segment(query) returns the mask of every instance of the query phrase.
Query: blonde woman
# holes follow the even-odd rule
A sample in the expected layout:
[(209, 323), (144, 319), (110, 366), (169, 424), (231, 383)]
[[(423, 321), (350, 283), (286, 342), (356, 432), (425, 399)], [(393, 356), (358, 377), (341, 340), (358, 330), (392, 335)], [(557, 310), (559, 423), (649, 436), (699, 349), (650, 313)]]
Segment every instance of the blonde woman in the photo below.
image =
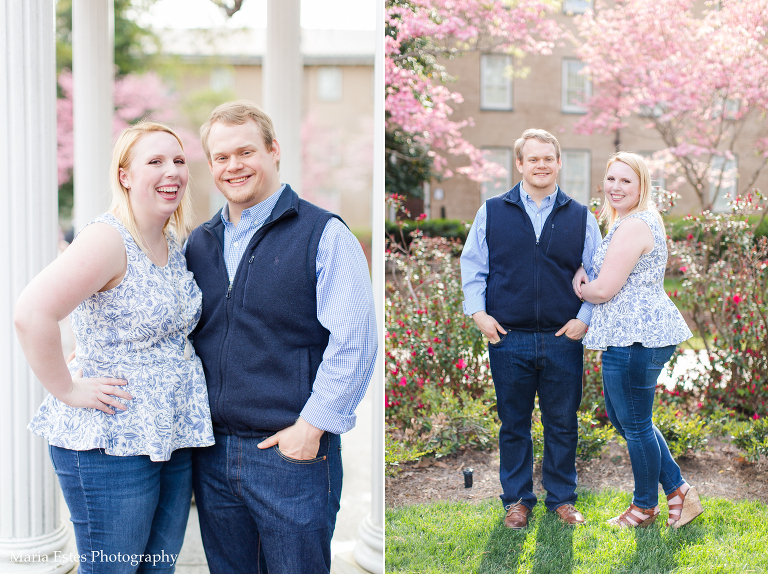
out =
[[(172, 572), (183, 541), (191, 495), (191, 447), (212, 445), (213, 439), (206, 387), (201, 364), (186, 337), (200, 319), (201, 293), (187, 269), (178, 236), (190, 230), (190, 198), (187, 192), (188, 173), (181, 141), (168, 126), (145, 121), (121, 132), (115, 144), (110, 172), (113, 201), (111, 209), (86, 226), (63, 254), (40, 273), (21, 294), (16, 306), (15, 322), (18, 336), (30, 366), (49, 393), (28, 428), (49, 441), (50, 455), (74, 523), (81, 573)], [(70, 314), (77, 341), (76, 359), (67, 365), (62, 355), (58, 322)]]
[(667, 495), (669, 512), (668, 525), (677, 528), (689, 522), (703, 512), (696, 489), (685, 482), (659, 430), (653, 425), (652, 416), (655, 389), (659, 374), (679, 344), (692, 336), (682, 316), (664, 291), (663, 282), (667, 259), (666, 237), (663, 222), (651, 199), (650, 173), (642, 157), (636, 154), (621, 152), (609, 158), (604, 181), (605, 200), (600, 216), (607, 221), (609, 231), (594, 254), (593, 265), (596, 277), (591, 282), (581, 269), (574, 278), (574, 290), (579, 297), (595, 305), (589, 330), (583, 342), (588, 349), (602, 349), (604, 398), (609, 419), (627, 442), (635, 483), (633, 502), (627, 510), (608, 523), (620, 527), (647, 527), (658, 517), (658, 483)]

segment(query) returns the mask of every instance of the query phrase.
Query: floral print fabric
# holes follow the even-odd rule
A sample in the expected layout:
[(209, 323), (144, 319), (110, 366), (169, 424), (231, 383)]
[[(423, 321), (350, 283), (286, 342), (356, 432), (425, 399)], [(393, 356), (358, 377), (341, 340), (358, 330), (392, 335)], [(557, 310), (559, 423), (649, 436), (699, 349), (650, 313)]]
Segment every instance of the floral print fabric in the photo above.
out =
[(680, 343), (690, 338), (692, 334), (679, 311), (664, 291), (663, 282), (668, 256), (666, 239), (656, 215), (648, 210), (630, 215), (614, 224), (596, 251), (592, 262), (598, 277), (613, 234), (622, 222), (634, 217), (641, 219), (650, 227), (655, 244), (651, 252), (641, 256), (621, 290), (610, 301), (595, 305), (589, 329), (582, 343), (589, 349), (605, 350), (608, 346), (625, 347), (637, 342), (648, 348), (657, 348)]
[(126, 379), (129, 383), (122, 387), (133, 396), (133, 400), (117, 399), (129, 408), (111, 415), (96, 409), (70, 407), (49, 394), (28, 426), (29, 430), (47, 439), (51, 445), (74, 450), (103, 449), (105, 453), (118, 456), (148, 455), (152, 461), (167, 461), (174, 450), (187, 447), (209, 446), (214, 443), (207, 392), (201, 361), (192, 350), (189, 361), (183, 356), (188, 335), (196, 325), (201, 315), (202, 294), (189, 271), (177, 238), (170, 232), (168, 240), (169, 257), (165, 268), (154, 265), (115, 216), (104, 214), (93, 221), (113, 225), (121, 234), (125, 244), (127, 260), (126, 274), (119, 285), (107, 291), (96, 293), (81, 303), (71, 314), (71, 324), (77, 340), (76, 357), (68, 367), (73, 375), (82, 367), (84, 377), (111, 377)]

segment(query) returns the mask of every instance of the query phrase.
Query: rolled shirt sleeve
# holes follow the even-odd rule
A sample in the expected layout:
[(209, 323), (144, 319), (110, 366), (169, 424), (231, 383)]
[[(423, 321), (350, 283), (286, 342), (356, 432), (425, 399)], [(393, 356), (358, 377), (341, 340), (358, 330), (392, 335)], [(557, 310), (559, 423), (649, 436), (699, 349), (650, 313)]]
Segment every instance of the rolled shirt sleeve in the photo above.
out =
[[(582, 263), (591, 282), (596, 278), (593, 263), (593, 257), (596, 250), (602, 241), (602, 236), (596, 218), (592, 212), (588, 211), (585, 241), (582, 258)], [(593, 304), (584, 301), (576, 317), (587, 325), (590, 324), (593, 308)]]
[(485, 202), (478, 211), (468, 234), (460, 259), (461, 276), (464, 295), (463, 309), (465, 314), (470, 316), (477, 312), (486, 310), (486, 291), (489, 268), (489, 252), (486, 237), (486, 222), (487, 218)]
[(326, 225), (319, 243), (316, 261), (317, 283), (317, 319), (331, 334), (314, 382), (311, 395), (301, 411), (301, 418), (319, 429), (338, 434), (344, 433), (354, 427), (356, 420), (355, 409), (364, 396), (373, 373), (378, 342), (374, 302), (367, 262), (359, 242), (341, 221), (333, 217)]

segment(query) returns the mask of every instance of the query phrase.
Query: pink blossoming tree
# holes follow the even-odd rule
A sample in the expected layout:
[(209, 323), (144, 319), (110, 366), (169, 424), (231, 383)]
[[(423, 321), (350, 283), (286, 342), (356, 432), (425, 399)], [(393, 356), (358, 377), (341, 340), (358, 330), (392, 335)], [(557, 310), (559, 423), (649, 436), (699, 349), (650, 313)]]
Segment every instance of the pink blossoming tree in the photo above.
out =
[(446, 159), (450, 156), (466, 156), (470, 162), (456, 171), (476, 181), (488, 180), (497, 175), (501, 167), (485, 160), (483, 152), (463, 138), (462, 129), (473, 124), (471, 119), (456, 121), (451, 119), (453, 107), (463, 101), (461, 94), (451, 91), (446, 84), (450, 79), (438, 61), (457, 57), (469, 51), (491, 51), (512, 54), (517, 65), (526, 53), (548, 53), (562, 32), (550, 16), (560, 5), (552, 0), (519, 0), (490, 2), (479, 0), (387, 0), (385, 48), (386, 59), (385, 68), (387, 129), (411, 135), (416, 143), (428, 149), (434, 171), (446, 177), (453, 175)]
[[(183, 141), (185, 153), (188, 160), (204, 159), (204, 155), (198, 137), (191, 131), (178, 125), (181, 119), (178, 114), (179, 96), (171, 91), (154, 72), (142, 74), (129, 74), (115, 79), (113, 91), (115, 110), (113, 121), (113, 131), (115, 135), (129, 125), (143, 118), (147, 118), (167, 124), (173, 127)], [(63, 97), (57, 100), (58, 182), (60, 187), (71, 180), (74, 159), (73, 122), (72, 118), (73, 102), (73, 85), (72, 74), (68, 69), (60, 73), (58, 81)]]
[(675, 178), (672, 188), (686, 182), (695, 190), (702, 209), (711, 209), (720, 195), (734, 185), (735, 169), (731, 168), (737, 143), (746, 141), (759, 159), (753, 173), (739, 183), (740, 192), (751, 189), (768, 160), (768, 126), (765, 118), (768, 111), (768, 54), (768, 0), (706, 2), (703, 10), (691, 0), (617, 0), (613, 6), (598, 0), (594, 12), (588, 12), (577, 19), (581, 45), (577, 51), (592, 82), (592, 95), (586, 104), (588, 112), (576, 128), (582, 133), (616, 132), (629, 126), (629, 117), (640, 117), (647, 128), (657, 132), (667, 147), (654, 158), (664, 163), (668, 175)]

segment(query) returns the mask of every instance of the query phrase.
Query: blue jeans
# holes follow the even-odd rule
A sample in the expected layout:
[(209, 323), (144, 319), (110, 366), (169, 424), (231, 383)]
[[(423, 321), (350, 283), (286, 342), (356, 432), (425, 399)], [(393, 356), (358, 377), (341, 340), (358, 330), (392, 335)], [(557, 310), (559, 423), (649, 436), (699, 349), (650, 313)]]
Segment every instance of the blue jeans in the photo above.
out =
[(195, 449), (193, 459), (195, 500), (198, 508), (203, 543), (211, 574), (274, 574), (329, 573), (331, 559), (330, 544), (340, 503), (342, 476), (340, 436), (326, 432), (322, 436), (317, 458), (309, 460), (297, 460), (286, 457), (277, 446), (262, 450), (256, 447), (264, 438), (246, 438), (215, 433), (215, 446)]
[(78, 574), (126, 574), (138, 572), (173, 573), (183, 541), (190, 508), (192, 489), (191, 449), (174, 450), (169, 461), (153, 462), (145, 455), (120, 457), (105, 454), (101, 449), (78, 451), (50, 446), (49, 453), (71, 515), (80, 562)]
[(659, 348), (645, 348), (639, 342), (627, 347), (609, 347), (602, 353), (604, 395), (608, 416), (611, 422), (627, 443), (635, 484), (633, 503), (643, 509), (654, 508), (658, 502), (658, 484), (661, 483), (665, 493), (670, 494), (684, 483), (678, 466), (672, 457), (663, 436), (653, 423), (652, 414), (656, 384), (663, 367), (675, 351), (675, 345)]
[(556, 337), (554, 332), (526, 332), (509, 330), (497, 344), (489, 344), (490, 364), (497, 397), (497, 411), (502, 424), (499, 436), (500, 460), (500, 478), (503, 491), (501, 499), (505, 507), (521, 500), (526, 507), (533, 508), (537, 501), (533, 488), (533, 446), (530, 429), (535, 397), (538, 394), (544, 432), (544, 454), (542, 468), (542, 484), (548, 493), (544, 504), (551, 511), (564, 504), (575, 504), (577, 497), (575, 491), (577, 480), (575, 461), (578, 436), (577, 411), (581, 401), (583, 360), (583, 348), (580, 341), (571, 340), (564, 336)]

